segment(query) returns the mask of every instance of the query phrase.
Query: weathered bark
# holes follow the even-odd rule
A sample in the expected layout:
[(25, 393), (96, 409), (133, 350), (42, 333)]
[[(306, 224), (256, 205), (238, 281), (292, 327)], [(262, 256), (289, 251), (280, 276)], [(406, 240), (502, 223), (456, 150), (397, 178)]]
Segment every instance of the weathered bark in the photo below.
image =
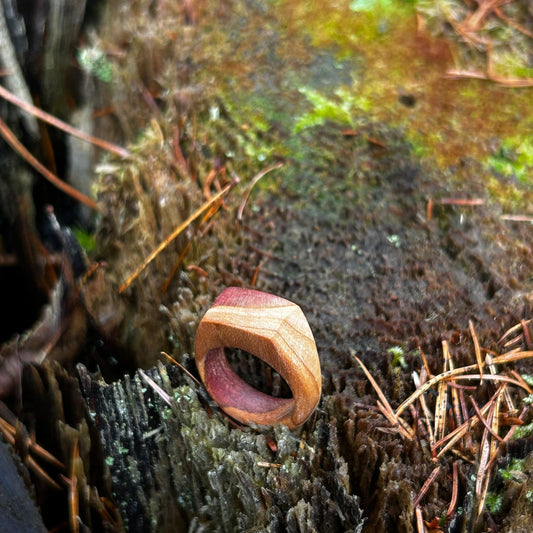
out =
[[(163, 531), (244, 531), (248, 530), (276, 532), (289, 531), (361, 531), (363, 523), (357, 497), (350, 494), (347, 466), (339, 454), (336, 423), (327, 416), (316, 418), (304, 426), (309, 433), (295, 434), (281, 426), (265, 433), (248, 428), (236, 429), (218, 412), (211, 414), (197, 387), (191, 383), (173, 388), (172, 379), (175, 369), (161, 366), (110, 385), (92, 379), (84, 367), (79, 366), (82, 386), (95, 423), (101, 435), (113, 481), (114, 494), (127, 529), (134, 532)], [(158, 393), (149, 380), (157, 384), (162, 390)], [(271, 450), (272, 442), (276, 443), (277, 451)], [(169, 405), (162, 398), (168, 394)]]

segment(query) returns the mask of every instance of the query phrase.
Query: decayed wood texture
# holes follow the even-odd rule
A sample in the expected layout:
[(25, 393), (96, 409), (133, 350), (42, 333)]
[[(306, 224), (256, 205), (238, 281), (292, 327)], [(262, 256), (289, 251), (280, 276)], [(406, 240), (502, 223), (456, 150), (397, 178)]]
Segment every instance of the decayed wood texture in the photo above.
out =
[[(81, 365), (79, 369), (83, 389), (95, 423), (101, 435), (113, 481), (114, 494), (127, 530), (137, 532), (215, 531), (228, 532), (249, 530), (278, 532), (293, 531), (361, 531), (363, 523), (357, 497), (351, 496), (345, 462), (339, 457), (335, 424), (327, 421), (327, 417), (317, 417), (308, 422), (309, 435), (292, 433), (286, 427), (277, 427), (267, 435), (248, 428), (241, 430), (230, 427), (227, 419), (215, 409), (213, 413), (192, 385), (173, 385), (171, 377), (175, 372), (178, 381), (183, 379), (174, 368), (159, 367), (147, 373), (152, 385), (141, 374), (110, 385), (92, 379)], [(272, 442), (276, 443), (277, 451), (271, 450)], [(153, 383), (161, 390), (156, 394)]]
[[(17, 52), (10, 36), (4, 10), (3, 7), (0, 11), (0, 62), (6, 71), (5, 82), (10, 91), (24, 101), (31, 104), (32, 100), (30, 93), (23, 75), (21, 67), (17, 58)], [(38, 138), (38, 127), (36, 119), (30, 114), (19, 111), (22, 119), (27, 130), (34, 138)]]
[(63, 90), (67, 70), (71, 60), (71, 54), (79, 37), (79, 33), (85, 12), (86, 0), (58, 0), (50, 3), (47, 15), (47, 31), (44, 39), (43, 50), (43, 60), (44, 66), (42, 74), (42, 85), (43, 99), (48, 110), (59, 116), (65, 116), (66, 106)]

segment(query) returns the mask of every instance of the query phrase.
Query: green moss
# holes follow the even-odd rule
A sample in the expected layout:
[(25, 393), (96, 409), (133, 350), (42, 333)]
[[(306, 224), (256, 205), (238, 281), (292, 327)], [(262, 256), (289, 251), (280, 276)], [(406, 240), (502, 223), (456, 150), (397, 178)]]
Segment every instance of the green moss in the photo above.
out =
[(526, 181), (530, 177), (533, 170), (533, 135), (528, 135), (524, 136), (516, 136), (504, 140), (500, 149), (497, 154), (490, 156), (487, 161), (489, 166), (495, 171), (507, 177), (513, 176), (522, 181)]
[(516, 183), (503, 182), (495, 177), (490, 175), (486, 177), (487, 189), (491, 198), (499, 203), (502, 207), (503, 212), (520, 212), (530, 207), (530, 202), (531, 194), (526, 195), (524, 189), (517, 187)]
[(524, 471), (524, 467), (525, 459), (519, 459), (513, 458), (505, 469), (499, 469), (498, 472), (501, 477), (505, 480), (511, 480), (517, 478), (516, 473), (521, 473)]
[(522, 374), (521, 376), (522, 378), (528, 385), (533, 387), (533, 375), (526, 374)]
[(497, 514), (502, 511), (503, 501), (503, 494), (488, 493), (485, 500), (486, 506), (491, 514)]
[(514, 434), (513, 435), (513, 439), (517, 439), (524, 438), (531, 436), (533, 433), (533, 423), (517, 427)]
[(79, 48), (77, 54), (77, 58), (82, 69), (104, 82), (109, 83), (113, 80), (113, 69), (112, 65), (108, 60), (104, 51), (96, 46), (91, 47)]
[(96, 248), (96, 241), (94, 235), (85, 231), (81, 229), (73, 228), (73, 232), (78, 242), (83, 249), (87, 252), (93, 252)]
[(392, 234), (388, 236), (387, 235), (387, 239), (390, 244), (397, 248), (398, 248), (401, 246), (401, 242), (400, 237), (396, 234)]
[(532, 405), (533, 403), (533, 394), (531, 394), (522, 399), (522, 402), (526, 405)]
[(358, 110), (363, 111), (368, 111), (371, 105), (368, 99), (364, 96), (358, 95), (347, 88), (340, 88), (336, 90), (333, 98), (328, 97), (313, 88), (306, 87), (299, 89), (301, 94), (305, 96), (312, 106), (312, 110), (304, 114), (297, 119), (293, 128), (294, 132), (297, 133), (307, 128), (314, 127), (329, 121), (350, 126), (354, 126), (354, 112)]
[(393, 356), (391, 363), (393, 368), (400, 368), (405, 369), (407, 368), (407, 364), (405, 360), (405, 354), (404, 350), (402, 346), (395, 346), (388, 349), (387, 352)]
[(391, 0), (353, 0), (350, 4), (350, 9), (357, 12), (369, 12), (373, 11), (377, 9), (384, 10), (391, 9), (395, 3)]
[(410, 15), (414, 13), (414, 8), (419, 0), (405, 0), (401, 1), (395, 0), (352, 0), (349, 5), (349, 9), (357, 13), (367, 13), (376, 15), (382, 17), (392, 18), (393, 16), (404, 15)]

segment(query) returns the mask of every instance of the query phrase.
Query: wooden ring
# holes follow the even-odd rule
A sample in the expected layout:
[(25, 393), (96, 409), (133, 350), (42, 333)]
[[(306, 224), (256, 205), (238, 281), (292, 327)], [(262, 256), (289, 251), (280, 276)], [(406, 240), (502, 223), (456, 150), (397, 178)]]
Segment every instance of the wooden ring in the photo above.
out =
[[(229, 287), (222, 292), (204, 316), (197, 330), (195, 342), (195, 357), (200, 376), (209, 394), (228, 415), (242, 423), (269, 426), (279, 423), (293, 429), (302, 425), (312, 413), (320, 400), (321, 390), (321, 375), (319, 359), (314, 339), (308, 323), (299, 306), (283, 298), (259, 291), (235, 287)], [(223, 348), (235, 348), (249, 352), (272, 367), (284, 378), (292, 392), (292, 398), (278, 398), (262, 393), (248, 384), (237, 375), (227, 360)]]

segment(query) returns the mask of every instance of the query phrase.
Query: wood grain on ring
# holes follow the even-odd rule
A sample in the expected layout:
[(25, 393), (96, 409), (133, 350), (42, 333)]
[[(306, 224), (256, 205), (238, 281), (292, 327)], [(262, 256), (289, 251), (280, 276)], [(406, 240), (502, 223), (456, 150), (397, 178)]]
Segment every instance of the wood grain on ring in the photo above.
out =
[[(303, 424), (315, 409), (320, 398), (321, 390), (320, 364), (313, 335), (305, 317), (299, 306), (280, 297), (249, 289), (231, 287), (224, 290), (204, 316), (197, 331), (195, 345), (196, 361), (201, 378), (209, 393), (225, 412), (233, 418), (244, 424), (272, 425), (276, 423), (284, 424), (293, 429)], [(293, 398), (288, 399), (275, 398), (258, 391), (242, 380), (230, 366), (224, 353), (224, 347), (241, 349), (252, 354), (271, 366), (284, 378), (291, 390)]]

